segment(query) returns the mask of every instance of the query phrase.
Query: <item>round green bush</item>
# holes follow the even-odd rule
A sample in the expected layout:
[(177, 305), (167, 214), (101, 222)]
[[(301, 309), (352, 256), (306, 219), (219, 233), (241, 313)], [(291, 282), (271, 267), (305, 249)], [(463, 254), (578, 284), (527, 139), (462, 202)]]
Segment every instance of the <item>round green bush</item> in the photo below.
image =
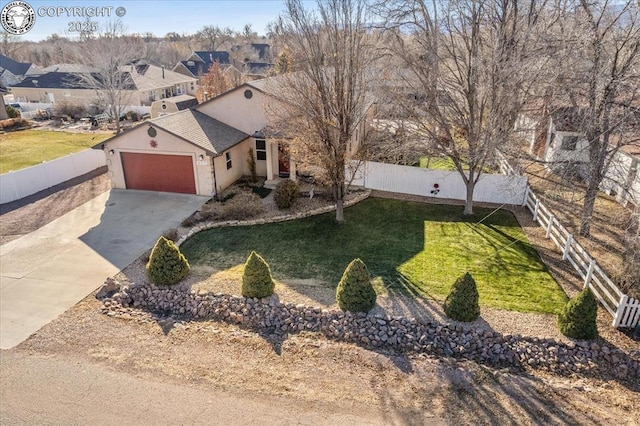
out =
[(558, 316), (558, 325), (559, 329), (564, 335), (575, 339), (586, 340), (594, 339), (598, 335), (597, 326), (597, 301), (592, 291), (588, 287), (579, 293), (566, 304)]
[(146, 267), (146, 272), (150, 281), (158, 285), (172, 285), (182, 280), (189, 274), (190, 266), (187, 260), (173, 241), (169, 240), (162, 235), (153, 248)]
[(277, 184), (274, 194), (274, 199), (276, 206), (280, 209), (287, 209), (291, 207), (299, 196), (298, 189), (298, 185), (293, 180), (287, 179)]
[(369, 312), (375, 305), (377, 296), (371, 282), (370, 276), (365, 264), (359, 258), (355, 258), (346, 268), (336, 290), (336, 299), (339, 306), (343, 311), (360, 312)]
[(479, 297), (475, 281), (468, 271), (465, 275), (457, 279), (453, 285), (450, 292), (445, 300), (444, 306), (444, 310), (447, 316), (457, 321), (470, 322), (478, 318), (480, 314), (480, 309), (478, 301)]
[(265, 260), (258, 254), (253, 250), (245, 263), (241, 291), (243, 296), (248, 297), (264, 298), (273, 295), (275, 284), (272, 278), (269, 266)]

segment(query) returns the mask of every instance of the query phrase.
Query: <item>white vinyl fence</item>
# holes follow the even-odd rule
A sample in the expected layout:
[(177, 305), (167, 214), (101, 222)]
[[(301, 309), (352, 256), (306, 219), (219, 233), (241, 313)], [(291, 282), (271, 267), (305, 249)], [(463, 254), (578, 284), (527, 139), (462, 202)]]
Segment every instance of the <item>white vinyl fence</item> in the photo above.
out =
[[(372, 162), (364, 162), (357, 168), (352, 184), (376, 190), (446, 199), (466, 200), (466, 187), (458, 171), (451, 171), (433, 170), (415, 167)], [(527, 185), (527, 180), (525, 176), (482, 174), (475, 187), (473, 201), (501, 204), (523, 205)], [(347, 181), (354, 174), (348, 168), (347, 173)]]
[[(540, 200), (531, 189), (527, 188), (524, 204), (533, 215), (533, 220), (538, 222), (546, 231), (546, 237), (551, 239), (563, 254), (563, 259), (569, 262), (584, 281), (584, 288), (589, 287), (605, 309), (613, 316), (613, 327), (635, 327), (640, 319), (640, 302), (623, 294), (584, 248), (575, 240), (573, 236), (557, 219), (553, 214)], [(498, 162), (503, 173), (514, 173), (513, 169), (503, 157), (498, 153)]]
[(87, 149), (86, 150), (34, 166), (0, 175), (0, 205), (9, 202), (28, 196), (99, 168), (106, 165), (106, 160), (103, 150)]

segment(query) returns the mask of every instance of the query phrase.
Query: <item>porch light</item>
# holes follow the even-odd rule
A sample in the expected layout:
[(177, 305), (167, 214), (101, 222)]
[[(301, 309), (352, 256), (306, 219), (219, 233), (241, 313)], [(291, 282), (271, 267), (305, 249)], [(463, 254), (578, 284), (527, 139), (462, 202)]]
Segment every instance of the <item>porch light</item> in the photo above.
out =
[(112, 149), (110, 149), (109, 152), (110, 155), (114, 155), (115, 151)]
[(204, 155), (200, 154), (202, 155), (198, 155), (200, 156), (198, 157), (200, 161), (204, 160)]

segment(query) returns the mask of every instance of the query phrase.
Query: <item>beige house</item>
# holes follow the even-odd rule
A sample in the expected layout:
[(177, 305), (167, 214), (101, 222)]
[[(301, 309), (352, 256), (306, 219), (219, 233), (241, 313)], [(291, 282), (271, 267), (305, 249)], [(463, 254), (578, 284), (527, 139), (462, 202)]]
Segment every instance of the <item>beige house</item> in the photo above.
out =
[[(105, 151), (108, 161), (109, 174), (116, 188), (137, 189), (210, 195), (220, 192), (244, 175), (250, 175), (248, 161), (251, 148), (257, 174), (266, 178), (265, 186), (274, 186), (279, 179), (296, 179), (296, 164), (288, 156), (285, 148), (265, 134), (268, 123), (268, 112), (276, 100), (268, 94), (269, 78), (246, 83), (219, 96), (190, 109), (154, 118), (110, 139), (95, 147)], [(357, 147), (357, 142), (352, 144), (353, 152)]]
[(198, 105), (198, 101), (195, 97), (188, 95), (180, 95), (168, 98), (167, 98), (153, 102), (151, 105), (150, 117), (154, 118), (166, 115), (188, 109)]
[[(89, 105), (98, 103), (99, 95), (94, 89), (83, 80), (82, 75), (91, 72), (84, 67), (73, 64), (62, 64), (45, 69), (42, 74), (28, 76), (21, 82), (12, 86), (11, 91), (17, 101), (26, 102), (33, 102), (54, 103), (64, 101)], [(130, 78), (126, 93), (121, 98), (126, 100), (128, 105), (135, 106), (150, 106), (154, 101), (180, 95), (195, 95), (197, 79), (156, 66), (139, 62), (134, 64), (123, 66), (121, 70), (126, 79)]]

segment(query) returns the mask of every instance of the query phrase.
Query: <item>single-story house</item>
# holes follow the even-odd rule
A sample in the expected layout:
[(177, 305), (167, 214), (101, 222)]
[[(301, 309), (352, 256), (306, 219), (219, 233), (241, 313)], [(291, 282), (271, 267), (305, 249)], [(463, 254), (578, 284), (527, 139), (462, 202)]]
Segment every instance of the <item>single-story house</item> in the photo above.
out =
[[(91, 87), (82, 76), (91, 71), (75, 64), (62, 64), (47, 68), (47, 72), (28, 76), (21, 82), (12, 86), (11, 91), (17, 101), (26, 102), (38, 102), (53, 103), (65, 100), (89, 105), (96, 102), (98, 95)], [(128, 95), (123, 97), (130, 106), (150, 106), (153, 101), (184, 94), (195, 95), (197, 79), (190, 77), (153, 65), (139, 61), (120, 68), (127, 85)], [(94, 75), (99, 76), (95, 71)]]
[[(296, 179), (296, 163), (288, 157), (286, 148), (276, 139), (268, 138), (268, 104), (275, 101), (269, 93), (269, 78), (243, 84), (193, 108), (149, 120), (94, 147), (105, 151), (110, 176), (115, 187), (120, 188), (190, 193), (209, 196), (226, 188), (242, 176), (250, 174), (248, 161), (251, 148), (256, 166), (257, 175), (266, 177), (267, 185), (273, 185), (281, 178)], [(352, 144), (352, 150), (357, 149), (357, 142)]]
[(188, 95), (179, 95), (173, 97), (167, 98), (153, 102), (151, 105), (150, 117), (153, 118), (188, 109), (198, 105), (198, 101), (195, 97)]
[(39, 73), (40, 69), (35, 64), (18, 62), (7, 56), (0, 54), (0, 86), (5, 88), (20, 82), (27, 76)]

